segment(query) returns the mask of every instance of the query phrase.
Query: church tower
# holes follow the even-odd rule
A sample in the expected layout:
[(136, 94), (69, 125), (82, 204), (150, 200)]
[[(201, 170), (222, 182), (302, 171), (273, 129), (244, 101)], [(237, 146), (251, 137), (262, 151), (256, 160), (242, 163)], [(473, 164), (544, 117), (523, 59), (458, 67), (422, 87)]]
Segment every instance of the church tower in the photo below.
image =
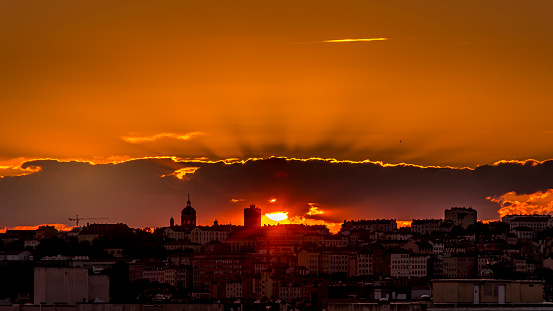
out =
[(183, 228), (192, 229), (196, 226), (196, 213), (195, 209), (191, 207), (191, 204), (189, 194), (188, 197), (187, 206), (182, 210), (181, 215), (181, 225)]

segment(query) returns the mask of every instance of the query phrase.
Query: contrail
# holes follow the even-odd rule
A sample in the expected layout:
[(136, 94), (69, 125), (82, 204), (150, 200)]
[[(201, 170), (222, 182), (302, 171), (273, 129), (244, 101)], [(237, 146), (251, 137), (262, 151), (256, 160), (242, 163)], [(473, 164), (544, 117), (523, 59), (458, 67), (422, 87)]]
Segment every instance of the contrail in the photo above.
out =
[(329, 43), (333, 43), (350, 42), (364, 42), (379, 41), (383, 41), (390, 40), (387, 38), (367, 38), (363, 39), (344, 39), (326, 40), (321, 42)]

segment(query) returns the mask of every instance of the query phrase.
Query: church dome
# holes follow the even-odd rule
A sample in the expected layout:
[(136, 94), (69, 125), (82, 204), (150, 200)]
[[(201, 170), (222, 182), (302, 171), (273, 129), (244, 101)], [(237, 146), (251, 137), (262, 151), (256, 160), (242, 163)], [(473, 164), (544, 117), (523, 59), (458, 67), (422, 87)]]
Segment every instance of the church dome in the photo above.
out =
[(189, 198), (188, 197), (187, 206), (182, 210), (181, 214), (184, 215), (196, 215), (196, 213), (195, 209), (191, 207), (191, 203)]

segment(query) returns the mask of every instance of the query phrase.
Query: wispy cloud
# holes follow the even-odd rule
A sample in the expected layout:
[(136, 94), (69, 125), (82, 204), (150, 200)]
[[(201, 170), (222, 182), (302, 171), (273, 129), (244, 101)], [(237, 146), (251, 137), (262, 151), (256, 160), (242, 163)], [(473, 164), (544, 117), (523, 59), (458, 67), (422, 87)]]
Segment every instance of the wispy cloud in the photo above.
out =
[(340, 39), (326, 40), (321, 42), (328, 43), (335, 43), (354, 42), (366, 42), (379, 41), (383, 41), (390, 40), (387, 38), (358, 38), (354, 39)]
[(201, 134), (200, 132), (192, 132), (190, 133), (181, 134), (175, 133), (161, 133), (153, 135), (147, 136), (125, 136), (120, 138), (127, 142), (133, 144), (138, 144), (147, 142), (151, 142), (162, 139), (167, 138), (175, 139), (180, 140), (188, 140), (192, 138)]

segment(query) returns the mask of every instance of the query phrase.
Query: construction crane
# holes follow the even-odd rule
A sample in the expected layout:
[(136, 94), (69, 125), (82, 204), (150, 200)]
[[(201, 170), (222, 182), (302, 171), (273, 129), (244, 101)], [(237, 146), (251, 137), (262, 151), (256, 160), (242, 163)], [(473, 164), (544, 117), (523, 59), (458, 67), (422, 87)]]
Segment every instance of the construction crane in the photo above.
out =
[(75, 218), (68, 218), (68, 220), (72, 221), (76, 221), (76, 225), (78, 228), (79, 224), (79, 220), (83, 220), (98, 219), (109, 219), (105, 217), (92, 218), (94, 217), (79, 217), (78, 213)]

